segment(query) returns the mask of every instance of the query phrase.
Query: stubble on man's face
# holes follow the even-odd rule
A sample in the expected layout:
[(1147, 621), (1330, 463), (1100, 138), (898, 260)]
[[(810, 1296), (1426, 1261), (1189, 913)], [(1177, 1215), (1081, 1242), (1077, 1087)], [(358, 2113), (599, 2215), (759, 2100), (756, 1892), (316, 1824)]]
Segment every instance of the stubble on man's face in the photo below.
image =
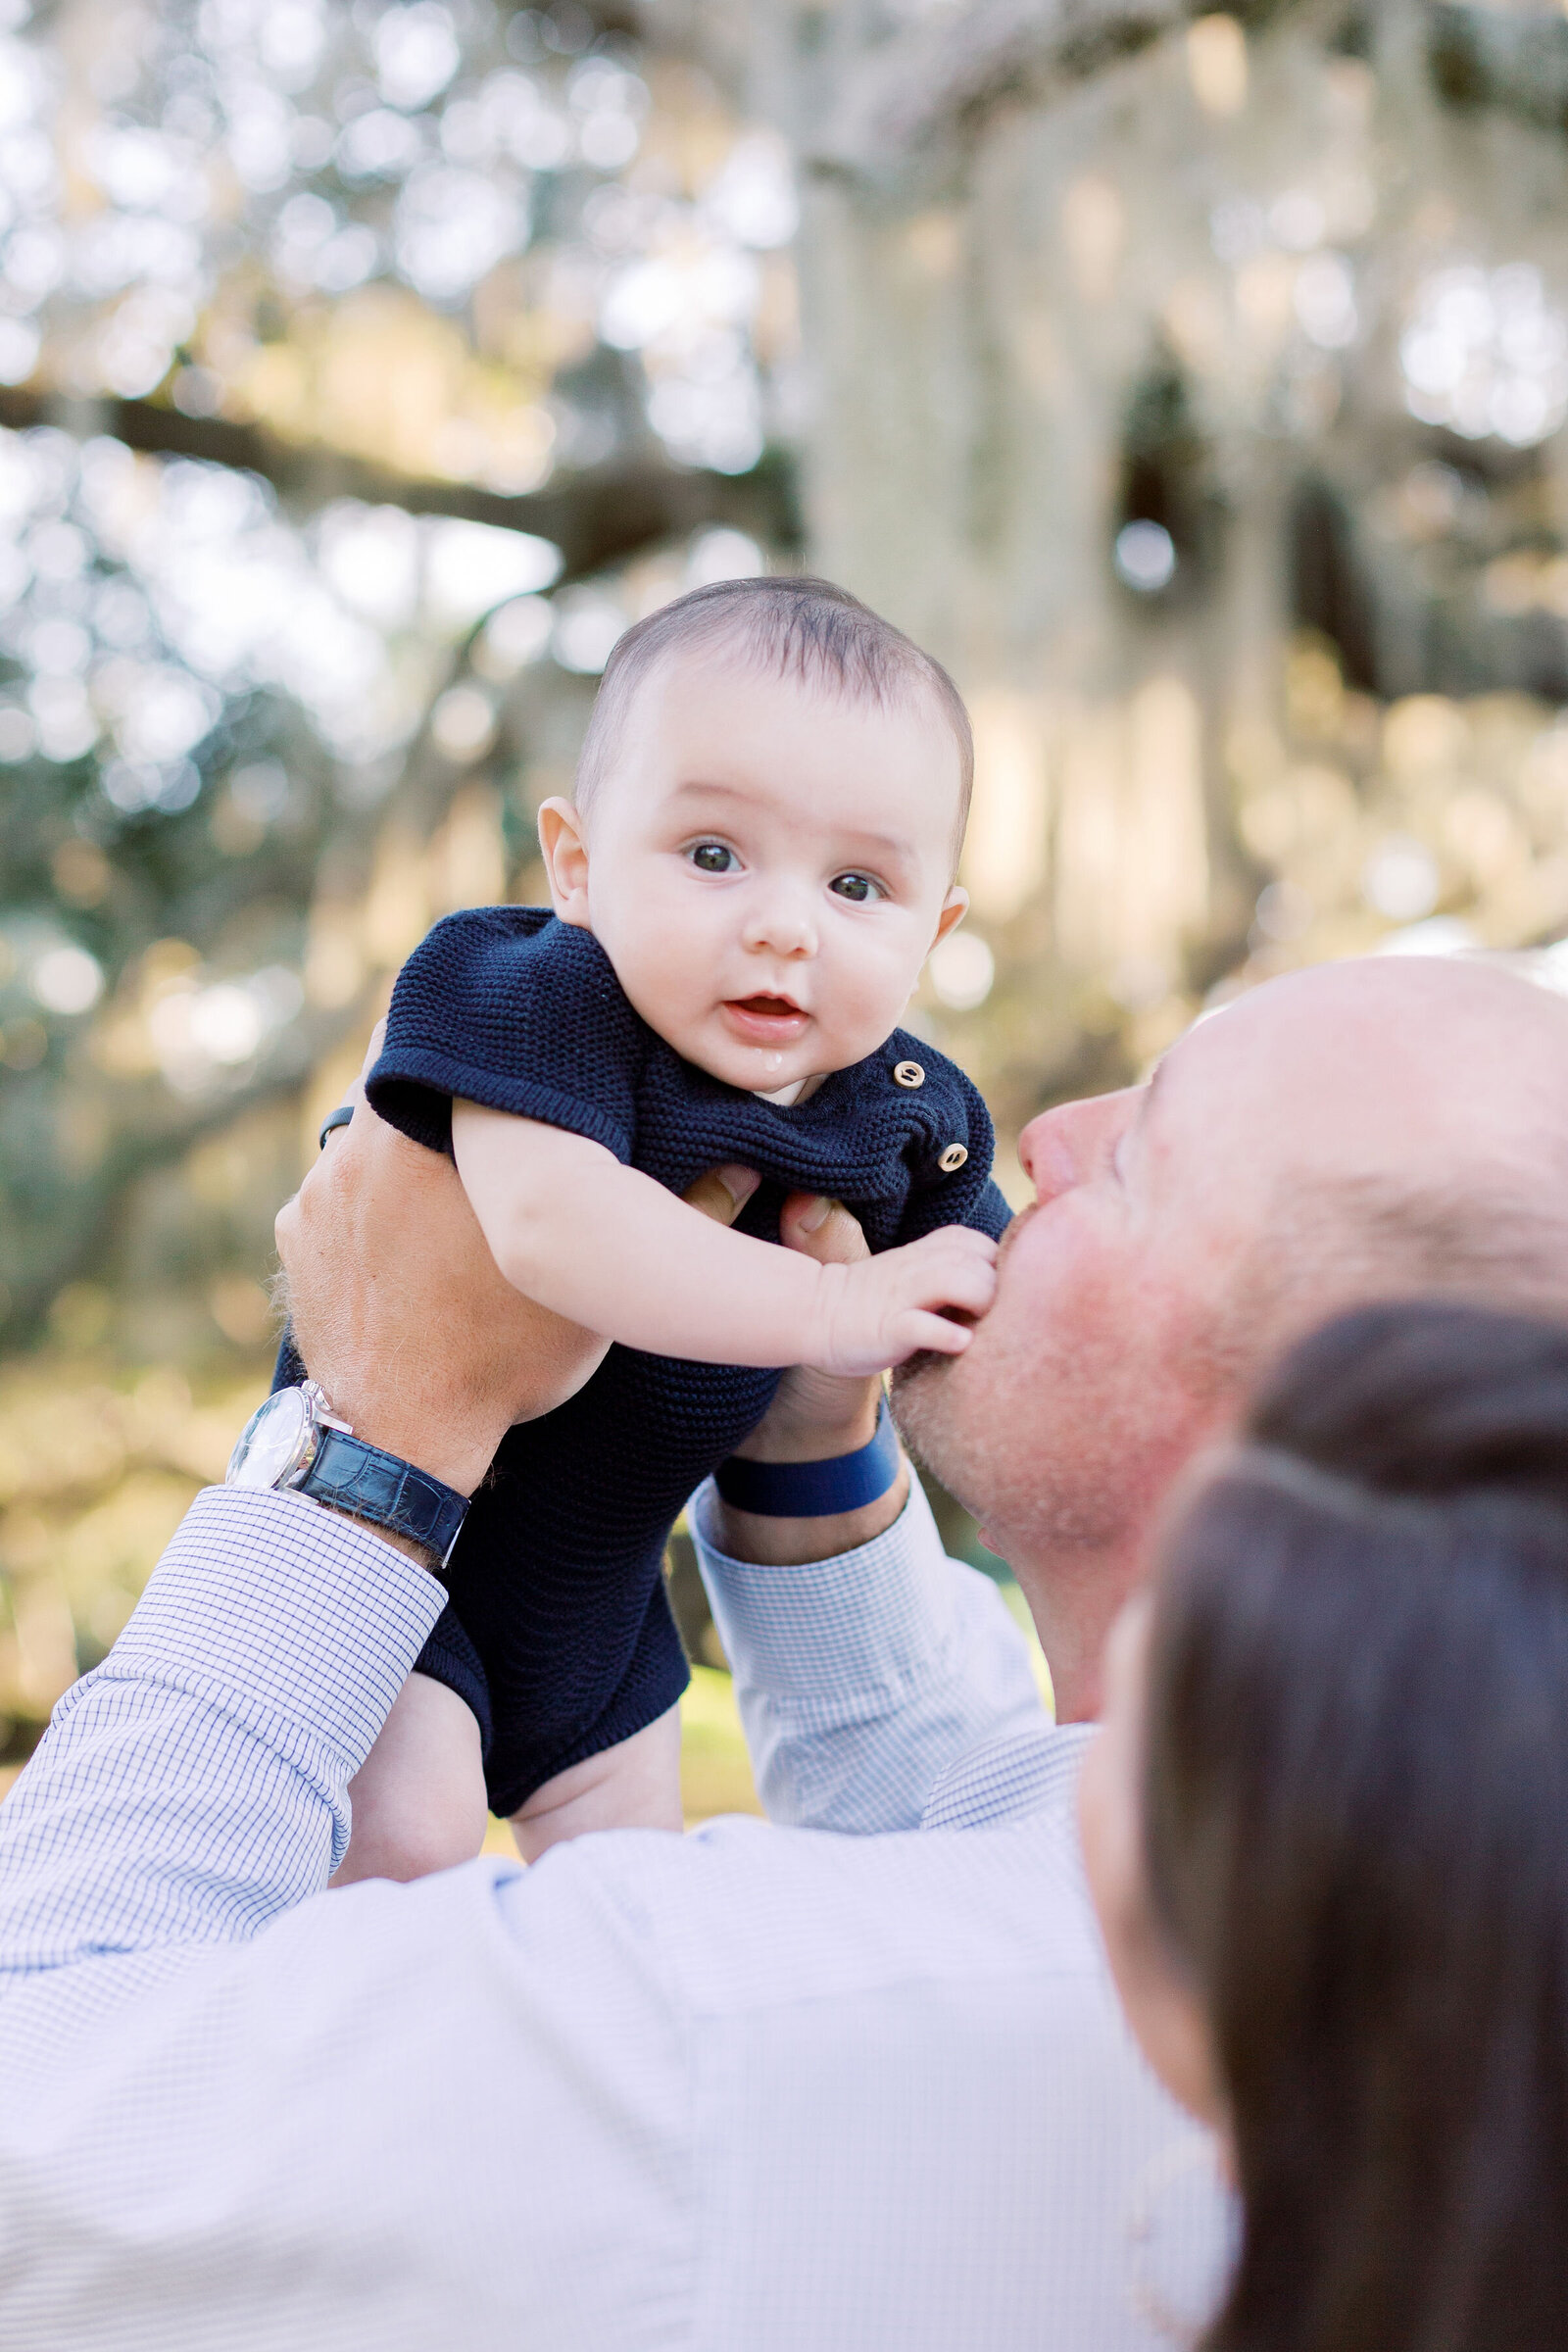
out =
[(1061, 1268), (1048, 1251), (1021, 1248), (1004, 1268), (997, 1302), (962, 1356), (919, 1356), (893, 1375), (893, 1405), (898, 1424), (917, 1458), (980, 1522), (992, 1546), (1013, 1563), (1107, 1550), (1132, 1538), (1157, 1494), (1168, 1462), (1181, 1459), (1185, 1411), (1174, 1412), (1169, 1314), (1154, 1314), (1134, 1270), (1105, 1264)]
[(894, 1410), (915, 1453), (985, 1527), (990, 1543), (1020, 1571), (1031, 1562), (1055, 1569), (1136, 1544), (1165, 1486), (1212, 1424), (1230, 1377), (1215, 1336), (1231, 1272), (1200, 1187), (1194, 1188), (1184, 1076), (1172, 1071), (1159, 1084), (1062, 1107), (1027, 1130), (1022, 1145), (1040, 1196), (1010, 1226), (1000, 1256), (998, 1298), (961, 1356), (917, 1359), (894, 1377)]

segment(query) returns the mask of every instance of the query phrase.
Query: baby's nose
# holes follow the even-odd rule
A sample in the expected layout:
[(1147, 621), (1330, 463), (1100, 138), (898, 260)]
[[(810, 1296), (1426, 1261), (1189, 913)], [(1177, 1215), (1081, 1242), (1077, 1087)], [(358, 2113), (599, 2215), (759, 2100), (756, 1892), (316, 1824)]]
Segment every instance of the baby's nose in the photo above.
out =
[(815, 953), (816, 933), (814, 918), (807, 894), (784, 889), (768, 892), (752, 910), (746, 928), (746, 944), (754, 949), (794, 956)]

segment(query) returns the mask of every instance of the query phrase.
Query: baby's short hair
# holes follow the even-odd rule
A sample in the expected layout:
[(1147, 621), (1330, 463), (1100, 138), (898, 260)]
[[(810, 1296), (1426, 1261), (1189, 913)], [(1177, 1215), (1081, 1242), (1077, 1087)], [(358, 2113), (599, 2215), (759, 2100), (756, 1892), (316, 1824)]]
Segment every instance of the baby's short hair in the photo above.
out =
[(573, 796), (586, 814), (615, 756), (635, 695), (662, 662), (672, 656), (729, 649), (776, 675), (882, 707), (925, 694), (933, 701), (954, 738), (959, 764), (959, 798), (955, 849), (962, 839), (973, 784), (974, 753), (969, 718), (959, 692), (944, 666), (849, 592), (821, 578), (788, 575), (740, 578), (704, 586), (670, 602), (629, 628), (615, 644), (606, 667), (580, 753)]

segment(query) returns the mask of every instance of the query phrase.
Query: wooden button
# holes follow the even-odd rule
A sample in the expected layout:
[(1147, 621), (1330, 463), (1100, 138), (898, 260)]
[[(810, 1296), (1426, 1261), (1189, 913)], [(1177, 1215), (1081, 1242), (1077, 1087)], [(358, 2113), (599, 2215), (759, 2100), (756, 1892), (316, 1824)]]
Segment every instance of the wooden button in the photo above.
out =
[(944, 1173), (949, 1174), (956, 1172), (965, 1164), (969, 1155), (967, 1150), (962, 1144), (955, 1142), (947, 1147), (940, 1155), (938, 1162), (939, 1167)]
[(924, 1084), (925, 1073), (921, 1065), (911, 1060), (905, 1060), (894, 1066), (893, 1074), (896, 1084), (906, 1089), (917, 1089)]

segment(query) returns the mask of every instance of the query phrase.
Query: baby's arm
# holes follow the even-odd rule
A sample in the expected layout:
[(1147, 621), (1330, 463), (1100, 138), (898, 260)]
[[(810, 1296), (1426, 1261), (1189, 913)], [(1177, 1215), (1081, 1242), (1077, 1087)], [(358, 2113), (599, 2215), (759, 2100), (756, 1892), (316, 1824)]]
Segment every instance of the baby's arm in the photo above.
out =
[(499, 1268), (513, 1286), (547, 1308), (627, 1347), (692, 1360), (760, 1366), (804, 1364), (839, 1373), (871, 1374), (921, 1349), (956, 1354), (968, 1344), (968, 1331), (937, 1310), (951, 1306), (981, 1315), (992, 1302), (996, 1243), (966, 1227), (946, 1227), (916, 1243), (852, 1266), (826, 1265), (717, 1226), (595, 1142), (546, 1124), (454, 1101), (451, 1131), (459, 1173)]

